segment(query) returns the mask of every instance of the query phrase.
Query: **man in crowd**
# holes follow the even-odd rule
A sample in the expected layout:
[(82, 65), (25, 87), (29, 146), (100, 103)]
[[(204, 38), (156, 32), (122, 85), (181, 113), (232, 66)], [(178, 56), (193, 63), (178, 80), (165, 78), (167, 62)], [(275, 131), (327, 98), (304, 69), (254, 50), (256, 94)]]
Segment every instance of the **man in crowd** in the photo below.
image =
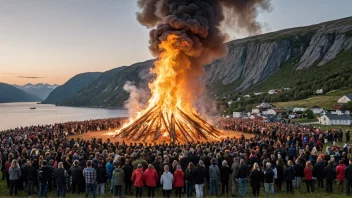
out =
[(97, 176), (96, 171), (93, 167), (92, 169), (92, 161), (90, 160), (89, 159), (86, 163), (86, 168), (83, 169), (83, 175), (85, 179), (86, 186), (85, 193), (85, 197), (88, 198), (89, 193), (91, 190), (92, 194), (92, 197), (95, 198), (96, 196), (96, 184), (97, 184), (96, 180)]

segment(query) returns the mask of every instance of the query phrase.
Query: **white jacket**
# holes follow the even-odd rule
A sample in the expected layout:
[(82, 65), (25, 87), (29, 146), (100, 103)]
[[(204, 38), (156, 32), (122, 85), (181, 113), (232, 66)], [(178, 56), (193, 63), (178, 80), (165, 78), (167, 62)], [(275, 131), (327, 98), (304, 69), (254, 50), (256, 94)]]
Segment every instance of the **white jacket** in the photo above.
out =
[(160, 182), (163, 187), (163, 190), (172, 190), (173, 182), (174, 178), (173, 180), (173, 175), (169, 172), (164, 172), (162, 176), (161, 177)]

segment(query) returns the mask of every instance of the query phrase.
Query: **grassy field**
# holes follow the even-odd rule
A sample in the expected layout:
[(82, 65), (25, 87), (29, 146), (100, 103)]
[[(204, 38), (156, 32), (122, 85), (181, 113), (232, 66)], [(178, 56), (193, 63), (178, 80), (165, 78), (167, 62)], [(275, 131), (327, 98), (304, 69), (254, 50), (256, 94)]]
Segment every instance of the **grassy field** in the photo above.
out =
[(352, 93), (352, 88), (348, 88), (350, 89), (341, 90), (333, 92), (328, 93), (324, 95), (319, 96), (315, 96), (307, 99), (294, 101), (282, 102), (273, 103), (276, 107), (283, 108), (289, 107), (293, 108), (296, 107), (309, 108), (313, 106), (319, 106), (324, 108), (325, 109), (333, 109), (333, 105), (337, 104), (337, 100), (343, 96), (343, 95)]

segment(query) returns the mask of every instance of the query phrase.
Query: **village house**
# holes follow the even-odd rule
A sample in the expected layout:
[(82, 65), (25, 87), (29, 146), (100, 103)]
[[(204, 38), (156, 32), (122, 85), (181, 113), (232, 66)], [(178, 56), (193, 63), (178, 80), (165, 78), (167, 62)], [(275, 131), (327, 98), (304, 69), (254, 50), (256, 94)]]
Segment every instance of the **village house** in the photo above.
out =
[(271, 115), (276, 116), (277, 114), (281, 114), (282, 112), (282, 110), (280, 109), (269, 109), (267, 110), (262, 112), (263, 115)]
[(262, 92), (259, 92), (257, 93), (252, 94), (256, 96), (263, 94)]
[(293, 111), (294, 113), (299, 112), (303, 112), (307, 110), (307, 108), (294, 108)]
[(253, 108), (251, 112), (253, 114), (260, 114), (260, 110), (257, 108)]
[(250, 98), (250, 95), (244, 95), (244, 98)]
[(276, 94), (276, 90), (269, 90), (268, 93), (269, 94), (271, 95)]
[(231, 99), (228, 103), (229, 108), (233, 102)]
[(350, 95), (344, 95), (343, 97), (339, 98), (337, 102), (340, 103), (347, 103), (351, 101), (352, 101), (352, 94), (348, 94)]
[(317, 106), (313, 106), (309, 109), (315, 114), (319, 114), (322, 113), (324, 109), (321, 107)]
[(241, 116), (241, 112), (233, 112), (233, 118), (240, 118)]
[(351, 125), (351, 116), (349, 115), (338, 115), (330, 114), (326, 114), (320, 117), (319, 118), (319, 123), (323, 125), (344, 125), (348, 126)]
[(272, 108), (272, 104), (263, 102), (258, 106), (257, 107), (257, 108), (264, 109), (268, 109)]
[(323, 92), (324, 94), (323, 89), (318, 89), (317, 91), (316, 89), (316, 94), (323, 94)]

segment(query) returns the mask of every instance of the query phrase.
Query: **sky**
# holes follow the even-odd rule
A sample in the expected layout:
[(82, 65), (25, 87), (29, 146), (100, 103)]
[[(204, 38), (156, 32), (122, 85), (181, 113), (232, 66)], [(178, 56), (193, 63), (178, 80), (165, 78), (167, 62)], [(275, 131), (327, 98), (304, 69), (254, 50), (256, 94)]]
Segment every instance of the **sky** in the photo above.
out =
[[(127, 65), (153, 58), (148, 51), (149, 30), (142, 26), (136, 21), (135, 14), (138, 8), (135, 0), (9, 0), (0, 0), (0, 82), (11, 84), (41, 83), (62, 84), (77, 74), (87, 72), (103, 72), (121, 66)], [(352, 0), (272, 0), (272, 12), (260, 12), (258, 19), (263, 25), (263, 33), (294, 27), (314, 24), (322, 22), (351, 16)], [(231, 38), (241, 38), (247, 36), (231, 34)]]

